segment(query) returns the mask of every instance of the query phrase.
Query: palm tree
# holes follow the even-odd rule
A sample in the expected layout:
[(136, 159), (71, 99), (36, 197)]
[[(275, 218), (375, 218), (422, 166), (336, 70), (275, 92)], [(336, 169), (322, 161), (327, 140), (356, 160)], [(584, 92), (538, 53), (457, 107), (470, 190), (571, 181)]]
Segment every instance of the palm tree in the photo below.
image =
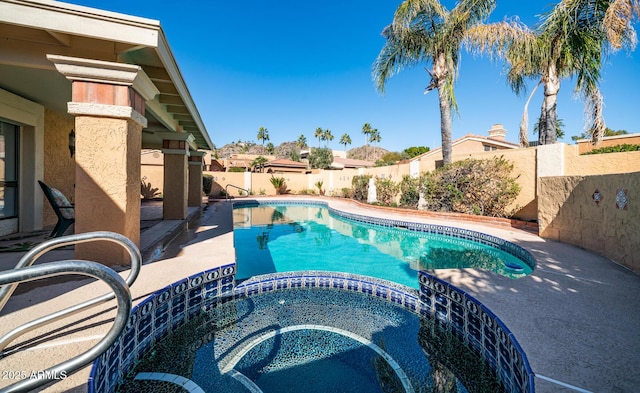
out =
[(254, 169), (254, 171), (258, 171), (262, 172), (262, 170), (264, 166), (268, 161), (266, 157), (262, 156), (258, 156), (251, 164), (251, 165)]
[(268, 130), (264, 127), (260, 127), (257, 134), (257, 139), (260, 141), (262, 141), (263, 151), (264, 153), (264, 145), (265, 141), (269, 141), (269, 134)]
[(373, 76), (377, 90), (384, 93), (386, 81), (404, 68), (423, 63), (431, 64), (431, 69), (424, 68), (432, 79), (426, 89), (425, 94), (434, 89), (438, 91), (441, 122), (442, 152), (444, 165), (452, 162), (452, 143), (451, 110), (457, 111), (457, 106), (453, 87), (457, 76), (461, 45), (467, 31), (487, 17), (495, 7), (496, 0), (460, 0), (450, 12), (437, 0), (404, 0), (396, 10), (392, 23), (381, 32), (387, 41), (373, 64)]
[(322, 138), (325, 142), (325, 147), (329, 148), (328, 147), (328, 142), (333, 140), (334, 138), (333, 134), (332, 133), (329, 129), (325, 129), (323, 132), (323, 136)]
[(376, 156), (376, 143), (379, 143), (381, 140), (381, 136), (378, 130), (377, 129), (373, 129), (370, 134), (369, 137), (369, 141), (374, 143), (374, 151), (373, 149), (374, 156), (374, 160)]
[(344, 133), (341, 137), (339, 143), (340, 144), (344, 145), (345, 153), (346, 151), (346, 147), (348, 143), (349, 145), (353, 142), (352, 141), (350, 137), (347, 133)]
[(543, 16), (541, 23), (534, 31), (516, 22), (503, 22), (477, 27), (469, 31), (468, 38), (473, 49), (504, 58), (507, 64), (507, 79), (516, 94), (525, 90), (525, 79), (536, 79), (538, 83), (525, 104), (520, 129), (520, 144), (526, 147), (528, 123), (527, 107), (537, 87), (543, 85), (544, 97), (538, 122), (538, 144), (556, 143), (558, 126), (557, 107), (557, 95), (563, 78), (576, 77), (575, 91), (583, 96), (588, 122), (586, 128), (593, 141), (598, 143), (606, 127), (602, 115), (602, 97), (599, 90), (600, 73), (604, 60), (609, 53), (624, 47), (630, 49), (636, 46), (636, 37), (631, 22), (637, 18), (640, 10), (640, 0), (562, 0), (549, 12)]
[(275, 151), (275, 145), (274, 147), (273, 143), (269, 142), (266, 147), (266, 150), (268, 154), (273, 155), (273, 154)]
[(373, 129), (369, 123), (364, 123), (363, 127), (362, 128), (362, 133), (365, 135), (365, 161), (368, 157), (368, 150), (366, 147), (368, 147), (369, 141), (369, 137), (373, 130)]
[(306, 145), (307, 147), (307, 141), (306, 137), (302, 134), (298, 137), (297, 144), (300, 149), (303, 149)]
[(320, 147), (320, 143), (322, 139), (323, 140), (324, 131), (321, 129), (323, 128), (317, 127), (314, 133), (314, 137), (318, 138), (319, 143), (318, 147)]

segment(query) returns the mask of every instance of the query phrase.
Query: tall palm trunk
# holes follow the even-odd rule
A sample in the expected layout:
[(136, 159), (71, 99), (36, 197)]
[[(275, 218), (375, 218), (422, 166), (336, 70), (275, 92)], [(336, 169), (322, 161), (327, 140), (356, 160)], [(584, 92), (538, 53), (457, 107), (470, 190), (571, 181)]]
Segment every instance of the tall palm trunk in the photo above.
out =
[(451, 104), (447, 94), (444, 88), (444, 83), (439, 83), (438, 90), (439, 103), (440, 107), (441, 123), (442, 154), (443, 158), (443, 164), (446, 165), (452, 163), (452, 141), (451, 108)]
[(544, 96), (539, 123), (539, 138), (538, 140), (540, 145), (551, 144), (556, 143), (557, 117), (557, 97), (560, 87), (560, 80), (556, 70), (555, 65), (551, 64), (548, 69), (548, 74), (543, 78), (544, 90)]
[(529, 147), (528, 136), (528, 106), (535, 93), (541, 82), (539, 82), (534, 88), (528, 98), (525, 104), (521, 121), (520, 126), (519, 141), (520, 147)]

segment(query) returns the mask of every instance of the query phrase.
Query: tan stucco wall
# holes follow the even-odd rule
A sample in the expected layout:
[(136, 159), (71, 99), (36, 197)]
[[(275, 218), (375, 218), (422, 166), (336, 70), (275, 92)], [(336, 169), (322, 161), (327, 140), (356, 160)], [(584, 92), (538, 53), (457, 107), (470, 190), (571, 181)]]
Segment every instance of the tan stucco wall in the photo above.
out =
[(566, 176), (611, 174), (620, 173), (624, 173), (640, 171), (640, 151), (631, 152), (609, 153), (601, 154), (579, 155), (579, 145), (569, 145), (565, 147), (565, 169), (564, 173)]
[[(637, 237), (640, 230), (640, 172), (625, 174), (586, 176), (546, 177), (540, 179), (540, 190), (538, 208), (539, 232), (542, 237), (576, 245), (600, 253), (640, 274), (640, 242)], [(616, 207), (616, 195), (619, 189), (625, 189), (628, 201), (627, 207), (624, 211)], [(598, 204), (594, 203), (593, 194), (597, 189), (603, 200)]]
[[(141, 125), (130, 119), (120, 119), (85, 116), (75, 116), (76, 132), (76, 196), (83, 196), (76, 198), (76, 233), (104, 230), (123, 234), (139, 246), (140, 236), (140, 171)], [(76, 244), (75, 258), (92, 260), (109, 265), (121, 265), (129, 262), (128, 254), (118, 245), (108, 242)]]
[[(51, 187), (58, 188), (72, 203), (75, 198), (75, 155), (71, 158), (69, 148), (69, 134), (71, 130), (75, 128), (74, 117), (67, 114), (62, 114), (49, 109), (45, 109), (44, 157), (44, 178), (42, 181)], [(49, 203), (45, 200), (43, 206), (43, 226), (55, 225), (57, 218)]]
[(164, 154), (159, 150), (153, 150), (151, 151), (144, 151), (141, 155), (141, 180), (143, 180), (147, 183), (150, 183), (153, 188), (158, 188), (162, 192), (164, 188)]
[(592, 144), (589, 140), (582, 140), (578, 141), (578, 145), (579, 155), (589, 151), (600, 148), (614, 146), (624, 144), (640, 144), (640, 134), (628, 134), (626, 135), (622, 135), (610, 137), (604, 137), (597, 146)]

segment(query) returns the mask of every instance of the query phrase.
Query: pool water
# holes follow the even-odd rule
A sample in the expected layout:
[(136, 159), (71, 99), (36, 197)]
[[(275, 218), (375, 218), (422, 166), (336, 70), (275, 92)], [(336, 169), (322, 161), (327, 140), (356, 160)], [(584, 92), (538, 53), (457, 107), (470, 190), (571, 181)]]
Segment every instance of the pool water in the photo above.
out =
[(414, 288), (418, 288), (417, 271), (421, 270), (474, 268), (486, 270), (512, 278), (519, 278), (531, 273), (532, 269), (523, 261), (513, 255), (494, 247), (469, 240), (430, 233), (413, 231), (401, 228), (392, 228), (357, 222), (331, 215), (326, 207), (317, 205), (262, 205), (249, 207), (238, 207), (234, 209), (234, 239), (238, 272), (235, 279), (240, 280), (262, 274), (302, 270), (316, 270), (352, 273), (390, 280)]
[[(303, 287), (228, 299), (194, 319), (160, 342), (132, 371), (118, 389), (120, 393), (173, 391), (171, 383), (134, 378), (147, 372), (179, 376), (197, 386), (199, 392), (303, 392), (308, 393), (340, 392), (361, 393), (392, 392), (456, 392), (481, 391), (502, 392), (504, 388), (488, 368), (482, 368), (483, 361), (454, 336), (449, 335), (458, 345), (438, 334), (438, 325), (404, 308), (379, 298), (353, 292)], [(460, 369), (458, 359), (465, 359), (466, 376), (458, 377), (447, 365)], [(434, 342), (440, 343), (438, 351), (428, 351)]]

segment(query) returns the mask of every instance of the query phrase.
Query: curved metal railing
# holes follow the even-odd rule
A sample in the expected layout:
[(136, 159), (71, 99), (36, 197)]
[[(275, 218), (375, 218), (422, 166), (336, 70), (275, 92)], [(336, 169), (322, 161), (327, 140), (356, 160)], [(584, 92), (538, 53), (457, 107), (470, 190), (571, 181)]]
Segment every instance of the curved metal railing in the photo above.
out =
[(74, 260), (67, 260), (5, 271), (0, 274), (0, 285), (12, 285), (16, 283), (31, 281), (42, 278), (72, 274), (84, 275), (100, 279), (110, 286), (117, 301), (118, 310), (112, 326), (104, 338), (89, 350), (71, 359), (38, 373), (37, 378), (26, 378), (7, 387), (0, 389), (1, 392), (17, 392), (31, 390), (55, 380), (57, 375), (66, 375), (85, 366), (102, 354), (115, 342), (127, 323), (131, 309), (131, 295), (128, 287), (124, 280), (113, 270), (101, 264), (94, 262)]
[[(118, 313), (111, 329), (105, 338), (87, 352), (46, 371), (65, 371), (70, 372), (82, 367), (95, 359), (113, 343), (124, 327), (127, 321), (131, 307), (131, 297), (128, 289), (135, 281), (141, 269), (142, 259), (139, 249), (131, 240), (121, 234), (104, 231), (100, 231), (72, 235), (51, 239), (38, 245), (23, 256), (14, 269), (0, 273), (0, 312), (20, 282), (32, 281), (36, 279), (68, 274), (77, 274), (90, 276), (101, 279), (111, 286), (113, 291), (98, 297), (39, 318), (22, 325), (10, 331), (0, 338), (0, 352), (17, 337), (27, 332), (106, 302), (116, 298), (118, 303)], [(93, 241), (110, 241), (119, 244), (128, 252), (131, 260), (131, 267), (128, 277), (124, 280), (113, 270), (103, 265), (88, 261), (68, 260), (49, 263), (39, 266), (32, 266), (36, 260), (50, 250), (68, 245), (83, 243)], [(40, 379), (35, 379), (34, 386), (28, 381), (22, 381), (10, 386), (11, 390), (0, 389), (3, 392), (36, 387), (48, 383), (45, 372), (43, 382), (39, 384)], [(125, 308), (124, 303), (129, 304)]]
[[(121, 234), (104, 231), (98, 231), (66, 236), (52, 239), (40, 244), (23, 256), (16, 266), (14, 270), (30, 266), (40, 257), (50, 250), (64, 246), (100, 240), (111, 241), (122, 245), (131, 257), (131, 270), (125, 281), (129, 287), (134, 283), (141, 269), (142, 259), (139, 249), (131, 240)], [(32, 321), (9, 332), (0, 338), (0, 352), (18, 336), (49, 323), (53, 322), (113, 299), (114, 293), (109, 293)], [(0, 312), (19, 283), (17, 282), (0, 288)]]
[(249, 195), (249, 190), (236, 186), (231, 184), (227, 184), (225, 187), (225, 199), (228, 200), (229, 198), (228, 187), (232, 187), (239, 190), (246, 192), (247, 196)]

